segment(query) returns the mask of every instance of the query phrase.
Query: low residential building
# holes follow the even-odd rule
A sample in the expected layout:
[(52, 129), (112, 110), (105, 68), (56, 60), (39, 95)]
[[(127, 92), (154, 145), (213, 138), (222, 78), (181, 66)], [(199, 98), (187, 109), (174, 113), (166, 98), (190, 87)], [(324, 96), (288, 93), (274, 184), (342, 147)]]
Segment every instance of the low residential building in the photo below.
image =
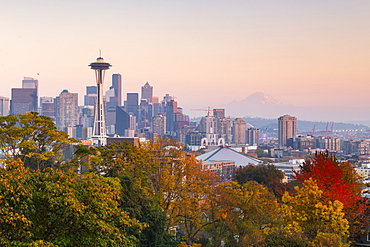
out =
[(235, 171), (235, 161), (228, 161), (222, 160), (224, 161), (216, 160), (210, 160), (202, 162), (202, 170), (208, 170), (212, 172), (214, 174), (220, 177), (221, 177), (222, 181), (230, 181)]

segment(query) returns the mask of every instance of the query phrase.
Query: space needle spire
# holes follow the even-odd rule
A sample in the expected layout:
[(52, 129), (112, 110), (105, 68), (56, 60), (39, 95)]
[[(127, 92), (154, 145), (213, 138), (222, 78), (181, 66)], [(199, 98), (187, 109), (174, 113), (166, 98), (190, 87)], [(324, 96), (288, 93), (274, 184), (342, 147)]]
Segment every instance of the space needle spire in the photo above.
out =
[(89, 64), (89, 65), (95, 72), (97, 87), (97, 97), (95, 105), (95, 114), (94, 119), (93, 134), (92, 138), (95, 145), (105, 145), (107, 136), (106, 133), (105, 117), (105, 113), (103, 97), (103, 90), (104, 78), (105, 70), (108, 70), (111, 64), (105, 62), (103, 58), (99, 56), (96, 61)]

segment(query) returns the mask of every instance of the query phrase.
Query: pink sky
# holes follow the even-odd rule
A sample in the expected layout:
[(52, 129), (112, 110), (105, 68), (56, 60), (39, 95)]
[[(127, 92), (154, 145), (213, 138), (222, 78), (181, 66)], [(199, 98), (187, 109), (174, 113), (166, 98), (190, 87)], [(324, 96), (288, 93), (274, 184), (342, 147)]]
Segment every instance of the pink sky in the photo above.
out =
[[(161, 98), (166, 93), (176, 96), (180, 105), (186, 109), (210, 106), (215, 107), (236, 100), (241, 100), (256, 91), (269, 93), (282, 102), (295, 105), (348, 106), (355, 110), (360, 106), (370, 106), (369, 88), (370, 82), (370, 1), (317, 1), (249, 1), (245, 0), (231, 1), (206, 0), (202, 1), (150, 1), (146, 0), (132, 1), (55, 1), (15, 1), (2, 2), (0, 50), (0, 95), (10, 96), (10, 87), (20, 87), (23, 76), (38, 77), (40, 84), (40, 96), (56, 96), (64, 89), (78, 93), (81, 101), (87, 85), (94, 85), (94, 74), (87, 65), (96, 59), (100, 48), (104, 58), (113, 65), (106, 75), (106, 87), (110, 86), (112, 73), (122, 73), (124, 95), (128, 92), (140, 92), (140, 87), (147, 81), (154, 86), (154, 93)], [(361, 114), (370, 115), (370, 110)]]

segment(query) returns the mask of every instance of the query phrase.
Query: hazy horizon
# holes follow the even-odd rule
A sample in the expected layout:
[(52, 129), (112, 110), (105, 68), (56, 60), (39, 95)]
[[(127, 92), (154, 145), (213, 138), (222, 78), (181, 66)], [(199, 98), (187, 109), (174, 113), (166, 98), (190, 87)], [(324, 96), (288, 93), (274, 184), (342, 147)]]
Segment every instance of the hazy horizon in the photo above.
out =
[[(113, 65), (105, 77), (105, 89), (111, 85), (111, 74), (118, 73), (122, 74), (124, 99), (127, 92), (140, 92), (140, 87), (148, 81), (154, 88), (154, 94), (161, 99), (165, 93), (173, 94), (189, 116), (196, 115), (188, 109), (221, 106), (235, 100), (240, 101), (255, 92), (266, 92), (285, 104), (322, 109), (324, 115), (332, 114), (335, 119), (352, 120), (370, 120), (370, 99), (368, 95), (370, 72), (370, 30), (369, 1), (272, 1), (251, 1), (245, 0), (227, 1), (211, 0), (199, 1), (120, 1), (116, 0), (100, 1), (56, 1), (36, 0), (31, 2), (14, 0), (2, 4), (1, 46), (0, 79), (1, 84), (0, 95), (10, 97), (10, 88), (19, 87), (24, 76), (37, 78), (40, 84), (39, 95), (56, 97), (63, 89), (78, 93), (81, 103), (86, 86), (95, 84), (94, 72), (87, 66), (99, 56), (99, 50), (102, 50), (102, 57)], [(347, 111), (347, 118), (340, 109)]]

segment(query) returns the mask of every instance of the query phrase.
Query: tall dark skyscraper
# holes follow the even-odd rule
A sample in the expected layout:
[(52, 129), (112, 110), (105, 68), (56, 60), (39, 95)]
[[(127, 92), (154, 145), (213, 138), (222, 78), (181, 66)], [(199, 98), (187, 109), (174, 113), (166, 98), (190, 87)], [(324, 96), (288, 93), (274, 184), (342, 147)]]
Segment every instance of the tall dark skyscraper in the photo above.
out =
[(116, 109), (116, 117), (115, 130), (116, 134), (120, 135), (121, 136), (125, 136), (125, 130), (129, 129), (130, 127), (130, 115), (121, 107), (117, 106)]
[(28, 112), (33, 112), (31, 111), (37, 112), (38, 108), (38, 80), (28, 77), (24, 77), (24, 80), (22, 80), (22, 88), (12, 88), (11, 93), (10, 114), (14, 115), (21, 114), (25, 114)]
[(127, 113), (124, 107), (118, 107), (117, 105), (116, 110), (116, 121), (115, 128), (116, 134), (121, 135), (119, 136), (133, 137), (135, 133), (136, 125), (136, 117), (131, 114)]
[(138, 93), (127, 93), (127, 99), (126, 103), (125, 108), (127, 112), (127, 113), (131, 113), (133, 115), (138, 118), (138, 97), (139, 99)]
[(153, 93), (153, 87), (148, 84), (150, 83), (146, 82), (147, 83), (143, 86), (142, 86), (141, 90), (142, 94), (141, 95), (141, 99), (145, 99), (150, 103), (152, 103)]
[(113, 101), (117, 102), (117, 105), (115, 106), (122, 106), (122, 76), (119, 74), (113, 74), (112, 77), (112, 87), (111, 85), (110, 89), (114, 89), (114, 94), (115, 100)]
[(177, 101), (171, 100), (167, 102), (166, 103), (166, 128), (167, 134), (173, 135), (175, 131), (175, 116), (174, 116), (177, 111)]
[(106, 113), (106, 124), (108, 128), (108, 130), (110, 125), (115, 125), (116, 119), (116, 107), (122, 105), (122, 94), (121, 89), (122, 91), (121, 79), (121, 75), (119, 74), (113, 74), (112, 77), (112, 85), (108, 91), (106, 93), (106, 108), (107, 106)]
[(10, 114), (14, 115), (21, 114), (25, 114), (28, 112), (37, 111), (37, 93), (36, 89), (26, 88), (28, 89), (18, 88), (12, 88), (11, 91), (11, 99)]

